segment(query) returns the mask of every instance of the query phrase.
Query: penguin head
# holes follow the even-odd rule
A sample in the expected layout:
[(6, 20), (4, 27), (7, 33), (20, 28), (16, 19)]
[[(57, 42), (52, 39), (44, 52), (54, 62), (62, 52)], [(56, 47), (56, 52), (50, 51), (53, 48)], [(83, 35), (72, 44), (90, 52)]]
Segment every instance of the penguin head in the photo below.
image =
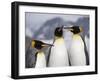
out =
[(63, 35), (63, 27), (57, 27), (55, 30), (54, 35), (57, 37), (62, 37)]
[(72, 27), (67, 27), (63, 29), (67, 29), (73, 33), (73, 34), (77, 34), (83, 31), (83, 28), (80, 26), (70, 26)]
[(52, 44), (48, 44), (38, 40), (32, 40), (31, 44), (32, 48), (37, 48), (35, 49), (40, 50), (44, 47), (53, 46)]

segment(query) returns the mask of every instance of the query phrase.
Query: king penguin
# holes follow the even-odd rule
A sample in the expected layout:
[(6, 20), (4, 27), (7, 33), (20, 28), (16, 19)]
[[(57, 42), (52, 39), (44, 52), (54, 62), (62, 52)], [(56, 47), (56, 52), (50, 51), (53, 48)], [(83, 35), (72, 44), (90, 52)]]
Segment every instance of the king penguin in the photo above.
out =
[(51, 47), (51, 48), (49, 56), (48, 65), (48, 67), (58, 67), (65, 66), (69, 66), (68, 54), (67, 51), (65, 43), (63, 36), (63, 27), (57, 27), (54, 32), (54, 40), (53, 45), (55, 46)]
[(69, 27), (63, 28), (66, 29), (72, 32), (73, 36), (72, 34), (72, 39), (71, 44), (69, 48), (71, 48), (69, 50), (69, 54), (70, 62), (72, 66), (80, 66), (89, 65), (89, 58), (85, 56), (87, 56), (87, 52), (85, 43), (83, 39), (80, 34), (81, 31), (82, 33), (83, 29), (83, 28), (79, 26), (73, 26)]
[(36, 54), (35, 55), (35, 68), (41, 68), (46, 67), (46, 58), (44, 52), (42, 50), (43, 47), (53, 46), (54, 45), (44, 43), (44, 42), (37, 40), (32, 40), (31, 46), (32, 44), (32, 48), (36, 48), (37, 50)]

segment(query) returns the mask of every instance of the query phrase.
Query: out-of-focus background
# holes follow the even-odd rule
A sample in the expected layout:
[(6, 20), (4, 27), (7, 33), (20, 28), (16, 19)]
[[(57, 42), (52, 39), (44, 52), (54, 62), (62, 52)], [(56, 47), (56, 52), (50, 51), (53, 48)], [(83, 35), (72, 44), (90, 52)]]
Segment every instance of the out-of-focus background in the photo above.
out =
[[(25, 15), (25, 28), (26, 34), (25, 38), (26, 42), (25, 46), (26, 44), (26, 49), (25, 64), (26, 68), (33, 68), (35, 65), (34, 66), (35, 62), (35, 56), (36, 50), (32, 48), (31, 48), (30, 44), (32, 39), (40, 40), (41, 41), (51, 44), (53, 43), (54, 36), (54, 32), (56, 27), (61, 27), (62, 25), (66, 26), (75, 25), (82, 26), (83, 28), (83, 32), (81, 34), (85, 41), (87, 46), (88, 52), (89, 50), (89, 17), (88, 15), (70, 14), (62, 14), (46, 13), (38, 13), (30, 12), (26, 12)], [(66, 30), (62, 30), (64, 31), (64, 36), (63, 34), (65, 41), (67, 51), (69, 48), (70, 42), (72, 37), (72, 33)], [(44, 48), (43, 50), (45, 53), (46, 57), (46, 59), (49, 53), (49, 48)]]

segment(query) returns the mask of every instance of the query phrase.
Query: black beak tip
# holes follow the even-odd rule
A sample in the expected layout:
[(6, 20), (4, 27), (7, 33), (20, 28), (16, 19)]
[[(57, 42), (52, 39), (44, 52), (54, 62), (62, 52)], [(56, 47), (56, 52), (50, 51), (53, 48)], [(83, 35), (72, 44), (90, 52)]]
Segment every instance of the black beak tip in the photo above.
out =
[(54, 46), (53, 44), (52, 46)]
[(67, 27), (63, 27), (63, 29), (67, 29)]
[(50, 46), (49, 44), (50, 47), (55, 46), (51, 44)]

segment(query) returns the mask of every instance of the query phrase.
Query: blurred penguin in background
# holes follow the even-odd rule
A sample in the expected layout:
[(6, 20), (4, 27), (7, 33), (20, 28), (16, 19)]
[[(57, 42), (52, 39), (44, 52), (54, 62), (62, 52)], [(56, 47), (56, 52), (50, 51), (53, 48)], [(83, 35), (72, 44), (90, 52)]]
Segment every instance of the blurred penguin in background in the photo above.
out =
[(55, 46), (51, 47), (51, 48), (48, 59), (48, 67), (54, 67), (65, 66), (69, 66), (69, 62), (68, 55), (65, 43), (63, 36), (63, 26), (61, 27), (57, 27), (54, 32), (54, 40), (53, 45)]
[(45, 43), (41, 41), (37, 40), (32, 40), (31, 44), (32, 48), (36, 48), (37, 50), (36, 54), (35, 55), (35, 68), (41, 68), (46, 67), (46, 60), (44, 52), (43, 53), (42, 48), (47, 47), (53, 46), (53, 45)]
[(69, 48), (69, 55), (71, 66), (80, 66), (89, 65), (89, 58), (88, 53), (86, 47), (86, 45), (83, 39), (80, 34), (82, 31), (83, 33), (83, 28), (79, 26), (73, 26), (69, 27), (64, 27), (64, 29), (66, 29), (70, 31), (73, 35), (72, 34), (72, 39), (71, 44)]

